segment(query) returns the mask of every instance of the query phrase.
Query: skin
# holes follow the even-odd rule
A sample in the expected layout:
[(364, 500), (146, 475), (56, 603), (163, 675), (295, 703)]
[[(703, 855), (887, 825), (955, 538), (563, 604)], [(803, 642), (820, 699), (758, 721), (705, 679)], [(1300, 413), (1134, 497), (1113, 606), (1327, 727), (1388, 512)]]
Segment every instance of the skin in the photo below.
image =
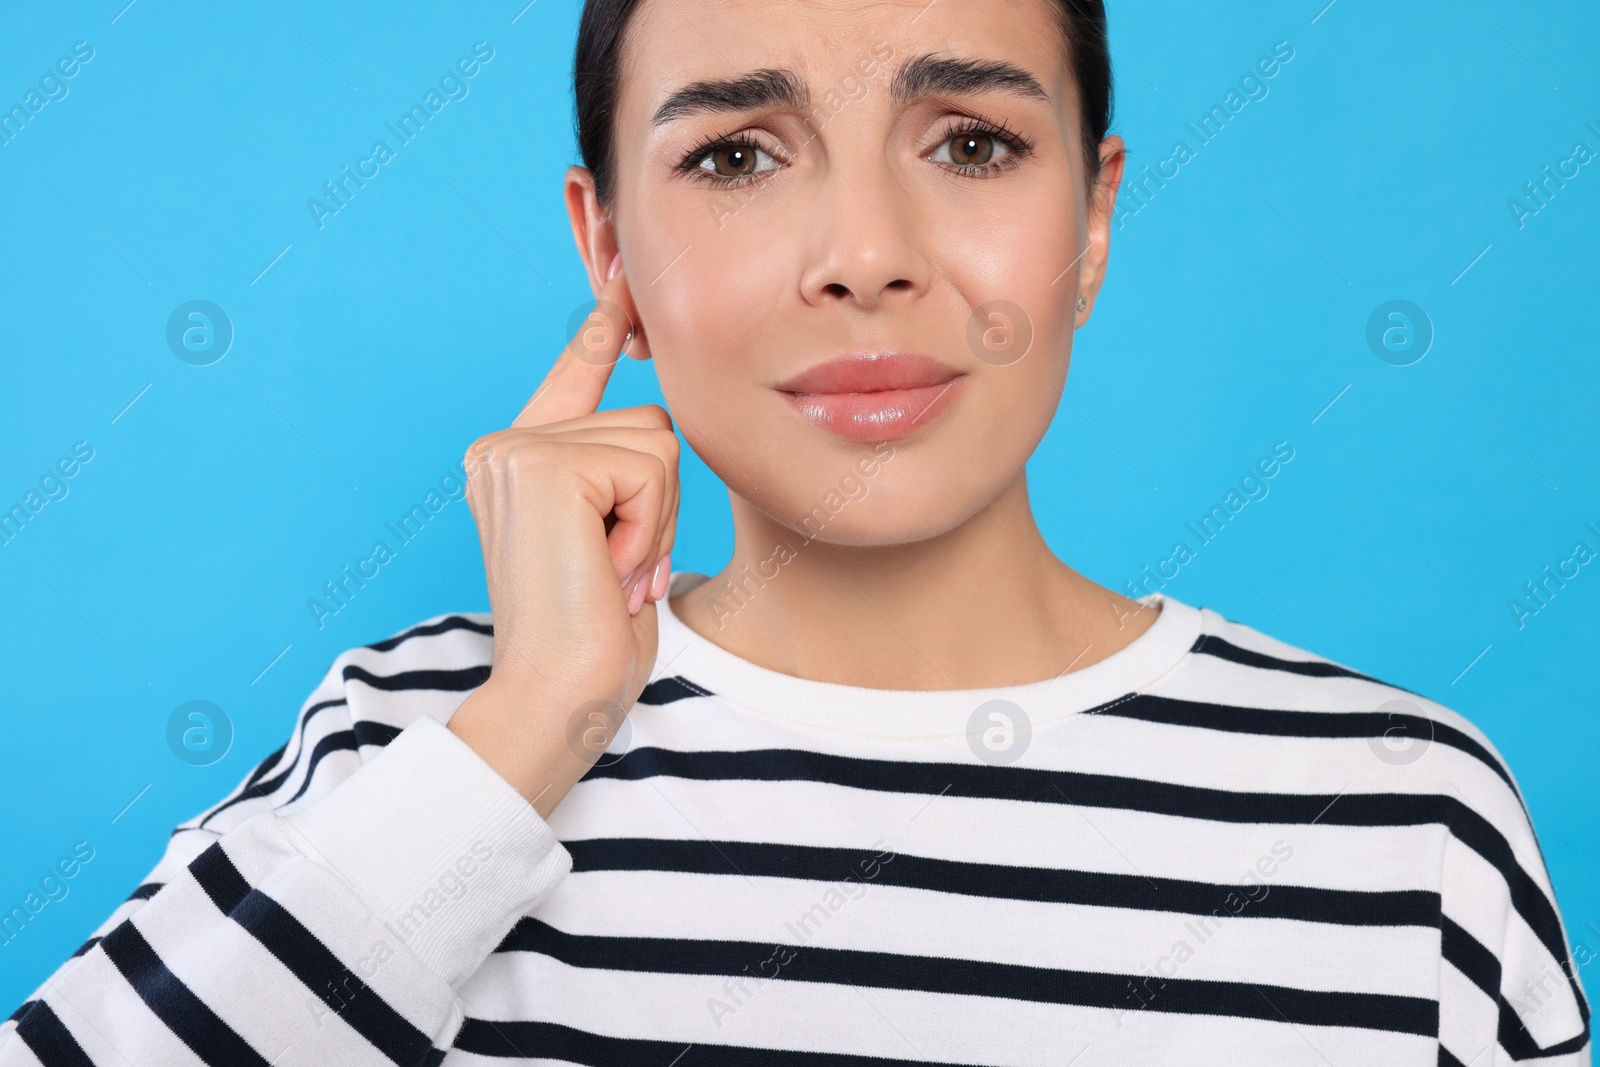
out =
[[(651, 279), (631, 288), (644, 336), (634, 354), (654, 356), (661, 389), (686, 441), (730, 489), (736, 548), (725, 571), (672, 603), (689, 627), (747, 660), (803, 677), (885, 688), (932, 689), (1027, 682), (1056, 675), (1087, 645), (1078, 667), (1110, 654), (1149, 624), (1117, 620), (1139, 606), (1083, 578), (1050, 553), (1029, 510), (1024, 466), (1055, 416), (1077, 327), (1087, 320), (1104, 275), (1115, 191), (1123, 160), (1120, 138), (1107, 139), (1100, 185), (1091, 200), (1081, 148), (1078, 97), (1050, 2), (785, 3), (780, 33), (769, 0), (706, 0), (696, 3), (644, 3), (629, 30), (617, 118), (615, 200), (609, 224), (602, 220), (582, 167), (567, 178), (578, 241), (599, 260), (619, 246), (631, 277)], [(908, 440), (810, 545), (802, 520), (871, 447), (838, 439), (797, 418), (771, 386), (829, 354), (876, 343), (929, 352), (971, 374), (955, 407)], [(664, 96), (686, 83), (764, 67), (791, 68), (811, 86), (814, 117), (778, 112), (691, 116), (652, 129), (649, 117)], [(892, 112), (888, 90), (894, 67), (923, 52), (1009, 60), (1035, 75), (1048, 101), (1001, 93), (923, 100)], [(952, 123), (978, 115), (997, 120), (1033, 141), (1032, 151), (995, 177), (971, 177), (928, 159)], [(675, 173), (674, 164), (703, 138), (745, 134), (783, 166), (731, 191)], [(1023, 307), (1035, 330), (1035, 348), (1014, 365), (996, 367), (975, 357), (964, 335), (975, 306), (998, 298)], [(796, 552), (744, 605), (726, 594), (724, 581), (757, 571), (781, 542)], [(893, 51), (869, 79), (856, 64), (882, 43)], [(830, 108), (827, 91), (860, 83), (859, 100), (844, 91)]]
[[(697, 633), (746, 660), (794, 676), (873, 688), (939, 691), (1047, 680), (1106, 658), (1148, 629), (1156, 613), (1083, 577), (1049, 551), (1031, 512), (1024, 468), (1059, 406), (1076, 329), (1087, 320), (1104, 277), (1125, 147), (1115, 135), (1100, 143), (1097, 181), (1083, 155), (1078, 100), (1053, 0), (938, 0), (933, 4), (831, 0), (643, 0), (624, 41), (610, 202), (602, 205), (586, 168), (570, 169), (564, 191), (575, 240), (612, 328), (570, 344), (512, 428), (482, 437), (468, 452), (469, 496), (484, 545), (497, 642), (491, 680), (465, 700), (449, 724), (546, 814), (595, 757), (556, 743), (603, 702), (612, 728), (648, 679), (678, 502), (675, 428), (729, 489), (736, 545), (724, 571), (672, 600), (673, 610)], [(813, 537), (804, 520), (879, 445), (839, 439), (799, 417), (774, 387), (789, 376), (846, 352), (881, 348), (917, 350), (965, 372), (952, 407), (891, 442), (893, 454)], [(659, 104), (686, 84), (787, 67), (809, 88), (811, 107), (693, 115), (653, 124)], [(901, 63), (924, 54), (1011, 63), (1033, 75), (1043, 99), (996, 89), (891, 102), (890, 83)], [(666, 405), (602, 412), (597, 408), (627, 323), (629, 356), (653, 360)], [(999, 299), (1019, 307), (1034, 340), (1014, 363), (969, 345), (968, 327), (980, 305)], [(694, 149), (724, 176), (757, 173), (734, 186), (693, 177), (680, 166)], [(1022, 136), (1025, 147), (990, 139), (973, 121), (982, 117)], [(743, 579), (754, 595), (728, 598), (724, 582)], [(956, 154), (975, 131), (982, 153)]]

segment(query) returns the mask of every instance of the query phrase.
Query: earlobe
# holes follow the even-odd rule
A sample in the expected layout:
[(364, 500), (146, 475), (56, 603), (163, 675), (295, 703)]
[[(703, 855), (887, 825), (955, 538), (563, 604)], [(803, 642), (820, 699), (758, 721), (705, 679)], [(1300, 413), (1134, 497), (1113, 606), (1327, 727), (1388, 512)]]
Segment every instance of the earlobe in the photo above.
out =
[[(631, 359), (642, 361), (651, 358), (648, 337), (639, 318), (638, 309), (627, 281), (623, 280), (615, 297), (621, 302), (624, 314), (628, 317), (629, 329), (622, 346), (622, 352)], [(625, 267), (621, 263), (621, 255), (619, 251), (615, 263), (617, 270), (625, 272)]]
[(624, 342), (623, 351), (629, 358), (641, 361), (652, 359), (648, 339), (642, 329), (637, 327), (630, 334), (628, 339)]

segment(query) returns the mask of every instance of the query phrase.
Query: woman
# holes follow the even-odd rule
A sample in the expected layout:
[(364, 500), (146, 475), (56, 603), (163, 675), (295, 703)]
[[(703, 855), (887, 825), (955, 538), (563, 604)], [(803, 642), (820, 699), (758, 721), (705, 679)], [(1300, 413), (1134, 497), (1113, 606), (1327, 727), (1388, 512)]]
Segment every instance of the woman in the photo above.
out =
[[(446, 615), (338, 657), (285, 743), (221, 803), (180, 827), (146, 884), (12, 1018), (0, 1063), (463, 1064), (502, 1059), (589, 1064), (1588, 1064), (1588, 1016), (1537, 842), (1511, 775), (1485, 737), (1455, 712), (1170, 597), (1118, 595), (1055, 559), (1030, 516), (1024, 466), (1056, 411), (1073, 343), (1104, 279), (1124, 145), (1107, 133), (1111, 91), (1103, 6), (1084, 0), (854, 4), (593, 0), (583, 14), (575, 74), (583, 160), (565, 184), (574, 233), (599, 303), (511, 427), (478, 439), (466, 455), (494, 616)], [(670, 571), (679, 490), (675, 428), (730, 489), (737, 541), (729, 566), (713, 577)], [(655, 364), (667, 407), (596, 410), (622, 348)], [(1293, 453), (1262, 456), (1263, 477)]]

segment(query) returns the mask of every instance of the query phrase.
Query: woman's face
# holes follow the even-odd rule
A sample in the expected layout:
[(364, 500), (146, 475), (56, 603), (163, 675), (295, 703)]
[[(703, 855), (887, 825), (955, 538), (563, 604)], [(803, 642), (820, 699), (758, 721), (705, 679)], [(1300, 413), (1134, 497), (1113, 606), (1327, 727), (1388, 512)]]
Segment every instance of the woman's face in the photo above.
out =
[[(956, 527), (1017, 478), (1055, 413), (1067, 373), (1080, 290), (1092, 304), (1103, 271), (1121, 142), (1108, 139), (1101, 187), (1091, 197), (1082, 154), (1077, 95), (1053, 0), (932, 0), (910, 3), (829, 0), (644, 0), (627, 29), (616, 122), (613, 221), (644, 343), (680, 433), (729, 488), (778, 523), (838, 544), (879, 545), (926, 539)], [(865, 383), (847, 375), (795, 380), (821, 363), (910, 353), (909, 368), (868, 358)], [(887, 397), (822, 395), (887, 386), (903, 387)]]

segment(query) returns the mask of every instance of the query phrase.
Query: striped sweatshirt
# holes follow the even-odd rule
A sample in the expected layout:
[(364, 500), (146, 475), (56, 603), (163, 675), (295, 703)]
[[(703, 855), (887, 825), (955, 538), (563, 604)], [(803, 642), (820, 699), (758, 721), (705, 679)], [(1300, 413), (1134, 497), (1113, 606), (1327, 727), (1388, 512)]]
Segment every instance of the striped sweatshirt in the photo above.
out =
[[(799, 1067), (920, 1064), (1226, 1067), (1589, 1064), (1589, 1014), (1539, 846), (1513, 775), (1483, 733), (1453, 710), (1167, 596), (1150, 595), (1155, 622), (1119, 652), (1053, 680), (984, 690), (888, 691), (791, 677), (743, 660), (689, 629), (660, 601), (661, 646), (653, 677), (608, 750), (546, 819), (443, 724), (490, 670), (493, 631), (487, 614), (447, 614), (337, 657), (276, 750), (215, 805), (178, 826), (150, 875), (0, 1028), (0, 1065), (455, 1065), (542, 1064)], [(705, 578), (675, 573), (674, 595)]]

